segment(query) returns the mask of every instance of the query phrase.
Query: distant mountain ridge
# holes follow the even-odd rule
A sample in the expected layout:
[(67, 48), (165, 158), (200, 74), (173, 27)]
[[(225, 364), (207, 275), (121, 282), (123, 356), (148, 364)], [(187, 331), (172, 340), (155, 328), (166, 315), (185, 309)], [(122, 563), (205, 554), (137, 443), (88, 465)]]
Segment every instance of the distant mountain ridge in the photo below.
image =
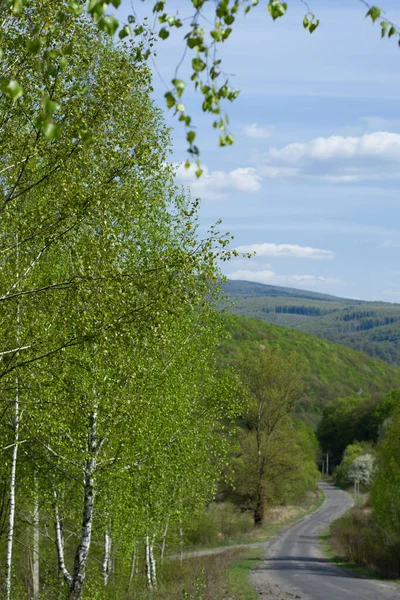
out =
[(366, 353), (373, 357), (379, 358), (393, 365), (400, 366), (400, 304), (347, 299), (305, 290), (275, 286), (252, 282), (228, 280), (225, 285), (225, 291), (233, 302), (232, 312), (310, 333), (320, 338), (332, 341)]

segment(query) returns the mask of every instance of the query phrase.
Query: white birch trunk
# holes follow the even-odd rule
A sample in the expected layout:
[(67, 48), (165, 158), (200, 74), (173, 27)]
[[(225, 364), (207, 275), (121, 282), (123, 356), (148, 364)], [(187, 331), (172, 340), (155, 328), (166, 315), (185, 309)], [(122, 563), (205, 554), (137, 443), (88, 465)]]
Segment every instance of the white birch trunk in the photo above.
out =
[(80, 542), (75, 555), (73, 575), (68, 597), (69, 600), (81, 600), (85, 581), (87, 560), (90, 548), (93, 523), (95, 495), (95, 483), (94, 476), (97, 465), (98, 442), (97, 437), (97, 405), (95, 405), (92, 413), (89, 418), (88, 431), (88, 457), (85, 462), (84, 471), (84, 495), (82, 519)]
[(183, 559), (183, 530), (181, 526), (179, 527), (180, 541), (180, 562), (182, 565)]
[(136, 545), (133, 551), (132, 556), (131, 568), (129, 580), (129, 590), (131, 587), (132, 583), (134, 575), (135, 575), (137, 563), (137, 557), (138, 549), (137, 545)]
[[(20, 418), (19, 379), (20, 378), (16, 377), (16, 390), (14, 406), (14, 442), (12, 454), (10, 477), (10, 489), (9, 493), (10, 503), (8, 521), (6, 554), (5, 561), (5, 596), (6, 600), (10, 600), (11, 596), (12, 564), (12, 558), (15, 520), (16, 498), (16, 472), (18, 452)], [(20, 342), (20, 305), (17, 301), (16, 314), (16, 347), (18, 347)], [(17, 246), (16, 266), (17, 268), (17, 281), (19, 277), (19, 247)], [(17, 245), (18, 243), (18, 233), (17, 235)]]
[(149, 546), (149, 556), (150, 560), (151, 572), (152, 585), (155, 590), (157, 590), (158, 585), (157, 584), (157, 580), (156, 563), (153, 550), (155, 536), (153, 536), (152, 540)]
[(11, 594), (12, 562), (13, 545), (15, 518), (16, 498), (16, 471), (18, 451), (20, 417), (19, 400), (19, 381), (17, 377), (16, 384), (17, 388), (14, 406), (14, 442), (12, 456), (10, 478), (10, 503), (7, 536), (7, 542), (5, 566), (5, 596), (6, 600), (11, 600)]
[(39, 564), (40, 552), (40, 534), (39, 530), (40, 524), (39, 493), (38, 478), (35, 472), (34, 479), (34, 495), (33, 522), (33, 544), (32, 577), (33, 598), (36, 600), (39, 598), (40, 588), (40, 578)]
[(145, 562), (146, 572), (147, 586), (149, 590), (152, 590), (153, 588), (152, 572), (150, 554), (150, 549), (149, 536), (146, 536), (145, 541)]
[(111, 548), (112, 540), (107, 530), (104, 535), (104, 553), (102, 565), (103, 581), (105, 586), (107, 586), (110, 573), (111, 569)]
[(57, 551), (58, 567), (59, 573), (65, 580), (68, 584), (72, 584), (72, 577), (68, 571), (65, 565), (64, 546), (64, 539), (61, 521), (60, 519), (58, 506), (57, 499), (57, 494), (55, 490), (53, 492), (54, 500), (53, 504), (55, 519), (56, 546)]
[(169, 517), (167, 517), (167, 518), (163, 534), (162, 539), (161, 549), (160, 553), (160, 557), (161, 563), (163, 562), (164, 558), (166, 543), (166, 539), (168, 531), (169, 523)]

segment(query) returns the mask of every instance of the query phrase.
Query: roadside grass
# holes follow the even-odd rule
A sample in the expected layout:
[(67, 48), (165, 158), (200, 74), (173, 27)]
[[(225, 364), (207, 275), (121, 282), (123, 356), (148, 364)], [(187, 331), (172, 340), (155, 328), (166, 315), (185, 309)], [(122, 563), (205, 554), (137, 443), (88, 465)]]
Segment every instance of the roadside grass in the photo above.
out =
[[(175, 555), (174, 560), (165, 560), (159, 572), (159, 588), (156, 594), (157, 600), (257, 600), (259, 596), (249, 583), (249, 573), (263, 558), (264, 553), (262, 547), (246, 547), (246, 544), (255, 544), (266, 541), (282, 528), (286, 527), (319, 508), (325, 500), (325, 494), (319, 490), (298, 507), (284, 508), (272, 511), (270, 516), (275, 522), (267, 524), (260, 528), (254, 528), (247, 534), (243, 536), (232, 536), (207, 547), (211, 550), (221, 547), (224, 551), (207, 555), (191, 555), (195, 548), (191, 547), (189, 552), (184, 552), (182, 561)], [(145, 591), (145, 581), (143, 575), (140, 585), (142, 595), (136, 597), (146, 600), (155, 598), (150, 593)], [(235, 544), (244, 544), (239, 548), (229, 548)], [(205, 545), (197, 547), (197, 550), (205, 550)]]
[(400, 583), (400, 579), (389, 579), (373, 569), (350, 562), (337, 554), (333, 549), (331, 545), (331, 539), (330, 526), (319, 536), (319, 543), (324, 556), (329, 559), (329, 561), (342, 569), (350, 575), (357, 578), (368, 579), (372, 579), (396, 583)]
[(198, 550), (204, 549), (204, 547), (213, 548), (225, 547), (265, 542), (282, 529), (289, 526), (302, 518), (318, 509), (323, 503), (325, 499), (325, 495), (322, 490), (318, 490), (310, 495), (300, 504), (292, 507), (276, 507), (272, 508), (265, 524), (260, 527), (256, 527), (252, 526), (248, 531), (231, 535), (221, 536), (216, 539), (210, 540), (205, 544), (196, 544), (185, 547), (185, 552), (194, 552)]
[(227, 572), (230, 596), (239, 600), (258, 600), (259, 596), (258, 594), (250, 584), (249, 579), (249, 572), (253, 569), (260, 563), (263, 557), (263, 551), (259, 548), (252, 548), (244, 550), (240, 559), (231, 563)]
[(150, 592), (145, 590), (145, 579), (141, 576), (133, 596), (125, 597), (137, 600), (195, 600), (257, 600), (258, 595), (249, 582), (249, 572), (262, 560), (263, 552), (261, 548), (245, 548), (243, 549), (233, 549), (223, 553), (197, 557), (184, 558), (182, 562), (174, 561), (165, 561), (159, 572), (159, 585), (157, 591)]

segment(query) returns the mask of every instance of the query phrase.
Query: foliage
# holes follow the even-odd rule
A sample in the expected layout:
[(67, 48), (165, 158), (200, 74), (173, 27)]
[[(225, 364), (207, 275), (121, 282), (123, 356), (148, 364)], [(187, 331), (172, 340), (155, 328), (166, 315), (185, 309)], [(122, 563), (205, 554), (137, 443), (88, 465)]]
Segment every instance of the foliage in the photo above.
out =
[(285, 326), (310, 333), (322, 339), (326, 339), (366, 353), (375, 358), (379, 358), (393, 365), (400, 365), (400, 353), (398, 341), (400, 333), (400, 305), (396, 304), (345, 299), (309, 291), (238, 281), (228, 281), (225, 285), (225, 289), (234, 303), (233, 312), (252, 317), (275, 324)]
[(400, 472), (399, 466), (400, 462), (400, 448), (399, 444), (400, 430), (400, 406), (397, 405), (385, 428), (384, 434), (377, 446), (377, 451), (376, 472), (371, 491), (371, 501), (377, 521), (385, 530), (390, 537), (396, 540), (400, 540), (400, 502), (399, 500)]
[(247, 513), (242, 511), (236, 506), (229, 502), (211, 504), (206, 513), (201, 514), (190, 522), (186, 536), (188, 542), (193, 545), (215, 545), (228, 537), (232, 537), (242, 535), (251, 531), (253, 527), (253, 522), (251, 516)]
[(340, 463), (333, 472), (333, 476), (336, 484), (341, 487), (345, 487), (351, 484), (350, 480), (348, 476), (349, 470), (354, 460), (359, 457), (363, 455), (365, 448), (359, 443), (356, 442), (347, 446), (344, 452), (342, 461)]
[[(152, 0), (150, 3), (160, 29), (153, 31), (145, 20), (142, 24), (135, 13), (128, 17), (128, 23), (122, 23), (108, 11), (119, 7), (121, 0), (90, 0), (86, 3), (73, 0), (62, 4), (47, 0), (47, 11), (50, 17), (41, 27), (31, 27), (25, 39), (26, 54), (38, 60), (38, 79), (44, 74), (54, 77), (58, 70), (67, 67), (70, 58), (78, 51), (70, 44), (56, 43), (50, 52), (43, 52), (43, 41), (48, 34), (64, 27), (66, 23), (80, 19), (84, 13), (91, 17), (100, 30), (111, 37), (117, 33), (122, 43), (131, 38), (138, 40), (137, 54), (146, 61), (153, 56), (153, 47), (155, 39), (166, 40), (173, 29), (184, 27), (183, 54), (189, 53), (191, 58), (190, 81), (202, 99), (202, 109), (214, 118), (212, 125), (219, 132), (219, 142), (221, 146), (232, 144), (234, 139), (228, 128), (228, 116), (221, 114), (221, 105), (225, 100), (233, 102), (237, 97), (240, 90), (231, 88), (228, 74), (224, 72), (223, 62), (218, 53), (218, 49), (230, 36), (240, 13), (246, 14), (260, 2), (256, 0), (222, 0), (212, 3), (208, 0), (192, 0), (189, 4), (189, 19), (182, 19), (178, 13), (174, 14), (169, 12), (170, 3), (166, 0)], [(198, 160), (199, 148), (194, 144), (196, 132), (182, 99), (188, 82), (180, 78), (177, 68), (169, 88), (165, 95), (166, 107), (173, 110), (185, 127), (190, 156), (197, 158), (197, 175), (201, 175), (201, 168)], [(3, 68), (2, 89), (12, 102), (24, 102), (26, 89), (20, 78), (21, 62), (9, 63), (7, 53), (3, 53)], [(17, 21), (19, 29), (25, 19), (32, 17), (28, 0), (2, 0), (0, 10), (3, 26), (6, 30)], [(58, 107), (59, 94), (49, 101), (44, 93), (41, 100), (44, 107), (39, 127), (48, 140), (56, 139), (60, 134), (59, 126), (53, 122), (53, 115)], [(363, 0), (368, 9), (366, 16), (380, 24), (382, 37), (399, 39), (399, 31), (394, 23), (386, 18), (379, 7), (370, 5)], [(288, 3), (277, 0), (265, 0), (266, 7), (273, 21), (284, 16), (288, 8)], [(302, 24), (306, 31), (313, 34), (320, 22), (306, 4), (307, 8)], [(210, 15), (204, 15), (204, 10), (210, 7)]]
[[(227, 239), (212, 228), (206, 238), (199, 239), (197, 228), (198, 204), (178, 192), (167, 160), (169, 137), (159, 113), (150, 100), (151, 82), (146, 64), (133, 47), (115, 47), (87, 17), (73, 18), (69, 1), (56, 4), (65, 17), (61, 28), (49, 19), (55, 2), (31, 2), (28, 11), (7, 20), (1, 34), (4, 57), (24, 66), (19, 76), (24, 92), (23, 103), (0, 97), (2, 155), (0, 248), (1, 252), (0, 287), (2, 340), (1, 357), (3, 466), (0, 474), (4, 484), (2, 557), (5, 553), (6, 598), (16, 597), (17, 585), (30, 589), (30, 577), (20, 578), (23, 552), (15, 549), (14, 538), (30, 557), (41, 557), (41, 586), (47, 598), (62, 596), (80, 600), (85, 586), (89, 597), (96, 597), (110, 578), (127, 577), (134, 553), (145, 546), (152, 557), (168, 522), (175, 525), (200, 512), (213, 496), (228, 444), (227, 425), (237, 411), (235, 392), (227, 376), (217, 369), (215, 355), (224, 333), (220, 314), (215, 309), (220, 292), (220, 275), (215, 260), (228, 258)], [(39, 57), (25, 50), (32, 29), (43, 26)], [(59, 44), (75, 47), (66, 64), (56, 50)], [(42, 126), (43, 110), (50, 116), (53, 135), (47, 135)], [(39, 551), (32, 548), (32, 532), (39, 532)], [(155, 558), (152, 562), (152, 584), (156, 586)], [(110, 573), (112, 561), (118, 563), (119, 573)], [(46, 103), (41, 102), (44, 89), (48, 95)], [(42, 52), (47, 60), (37, 65)]]
[[(329, 452), (333, 464), (339, 464), (342, 456), (346, 457), (347, 447), (351, 453), (353, 448), (364, 448), (363, 454), (366, 450), (366, 443), (375, 444), (384, 432), (385, 423), (398, 403), (399, 397), (399, 390), (391, 390), (382, 398), (378, 396), (370, 397), (353, 396), (335, 400), (324, 408), (321, 421), (318, 425), (317, 434), (323, 452)], [(348, 446), (355, 441), (359, 443), (354, 446)]]
[[(301, 373), (303, 388), (296, 404), (296, 410), (315, 425), (314, 413), (321, 414), (325, 405), (338, 398), (353, 395), (372, 396), (371, 404), (374, 405), (374, 396), (380, 397), (391, 388), (400, 387), (400, 371), (384, 363), (352, 350), (298, 331), (265, 323), (259, 320), (238, 316), (232, 316), (227, 324), (232, 337), (221, 346), (221, 354), (224, 361), (234, 363), (245, 349), (253, 347), (258, 342), (270, 348), (279, 348), (285, 354), (294, 350), (305, 359)], [(340, 444), (339, 455), (349, 443), (358, 437), (351, 434), (349, 439)], [(352, 424), (346, 423), (345, 430)]]
[(239, 362), (239, 366), (248, 402), (242, 421), (242, 429), (238, 430), (238, 454), (233, 464), (235, 475), (235, 491), (253, 511), (255, 525), (263, 524), (267, 504), (285, 503), (299, 498), (311, 487), (315, 486), (317, 475), (315, 460), (316, 445), (312, 434), (305, 425), (294, 421), (291, 415), (301, 388), (301, 361), (295, 353), (285, 355), (277, 349), (273, 350), (259, 344), (243, 354)]
[(370, 454), (364, 454), (354, 459), (350, 466), (348, 470), (347, 476), (350, 481), (355, 482), (360, 485), (365, 489), (369, 489), (373, 481), (374, 473), (375, 461), (375, 457)]
[(398, 578), (400, 574), (398, 558), (400, 547), (399, 541), (390, 539), (383, 529), (376, 521), (374, 515), (369, 508), (353, 508), (350, 512), (333, 523), (330, 528), (330, 544), (335, 554), (343, 560), (372, 569), (383, 577), (392, 578)]

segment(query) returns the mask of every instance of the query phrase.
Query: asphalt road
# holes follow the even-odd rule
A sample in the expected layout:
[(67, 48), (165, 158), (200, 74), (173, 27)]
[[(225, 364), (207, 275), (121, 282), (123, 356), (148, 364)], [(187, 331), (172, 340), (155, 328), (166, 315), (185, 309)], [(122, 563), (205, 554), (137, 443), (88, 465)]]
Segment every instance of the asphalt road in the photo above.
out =
[(318, 540), (319, 536), (328, 526), (330, 522), (336, 519), (352, 506), (352, 498), (345, 492), (321, 482), (320, 486), (326, 494), (326, 500), (319, 510), (305, 518), (288, 531), (278, 535), (264, 545), (265, 551), (265, 560), (251, 573), (251, 582), (264, 600), (289, 600), (294, 597), (304, 600), (400, 600), (400, 588), (394, 584), (366, 579), (355, 578), (329, 562), (321, 552)]

